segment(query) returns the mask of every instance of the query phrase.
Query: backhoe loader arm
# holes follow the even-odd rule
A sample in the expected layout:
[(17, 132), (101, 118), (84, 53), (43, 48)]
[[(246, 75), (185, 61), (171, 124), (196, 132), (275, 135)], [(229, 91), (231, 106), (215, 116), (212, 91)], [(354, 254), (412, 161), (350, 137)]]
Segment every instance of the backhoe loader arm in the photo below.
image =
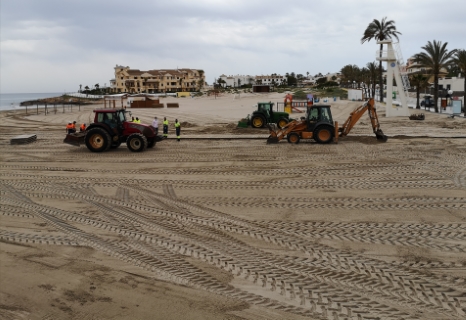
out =
[(338, 129), (340, 137), (346, 136), (360, 119), (367, 110), (370, 119), (373, 131), (376, 136), (378, 140), (387, 141), (387, 137), (386, 137), (381, 129), (380, 130), (380, 125), (375, 107), (374, 99), (372, 98), (354, 110), (347, 119), (342, 126)]

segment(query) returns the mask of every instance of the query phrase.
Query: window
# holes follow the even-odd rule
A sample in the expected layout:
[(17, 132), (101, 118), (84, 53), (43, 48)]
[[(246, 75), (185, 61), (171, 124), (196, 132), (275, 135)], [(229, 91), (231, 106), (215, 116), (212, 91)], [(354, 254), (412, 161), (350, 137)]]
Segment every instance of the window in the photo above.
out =
[(309, 115), (308, 118), (309, 116), (309, 121), (317, 121), (319, 116), (318, 113), (318, 108), (311, 108), (310, 111)]
[(330, 109), (328, 108), (323, 108), (321, 109), (322, 111), (322, 120), (330, 122), (333, 122), (331, 112), (330, 114)]

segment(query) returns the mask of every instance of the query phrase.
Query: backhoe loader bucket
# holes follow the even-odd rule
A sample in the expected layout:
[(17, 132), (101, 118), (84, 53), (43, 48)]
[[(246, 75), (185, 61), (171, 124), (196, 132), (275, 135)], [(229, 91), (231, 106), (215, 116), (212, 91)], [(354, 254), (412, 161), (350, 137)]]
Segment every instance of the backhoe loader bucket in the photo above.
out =
[(277, 137), (277, 133), (276, 130), (277, 128), (275, 124), (270, 124), (268, 123), (266, 124), (270, 132), (270, 135), (267, 140), (267, 144), (269, 144), (278, 143), (279, 141)]
[(267, 144), (272, 144), (277, 143), (279, 142), (277, 137), (272, 135), (270, 135), (267, 140)]
[(388, 139), (389, 138), (385, 135), (384, 134), (382, 130), (380, 129), (379, 129), (375, 132), (377, 140), (380, 140), (382, 142), (386, 142)]

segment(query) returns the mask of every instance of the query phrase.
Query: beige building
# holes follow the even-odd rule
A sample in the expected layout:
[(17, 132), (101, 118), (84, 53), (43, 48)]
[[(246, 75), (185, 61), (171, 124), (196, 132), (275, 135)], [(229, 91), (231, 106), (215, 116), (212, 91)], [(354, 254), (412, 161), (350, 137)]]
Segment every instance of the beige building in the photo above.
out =
[(143, 71), (122, 66), (116, 65), (114, 69), (115, 78), (110, 80), (110, 85), (112, 93), (165, 93), (186, 92), (199, 91), (205, 84), (205, 75), (203, 70), (182, 68), (180, 69), (164, 69)]

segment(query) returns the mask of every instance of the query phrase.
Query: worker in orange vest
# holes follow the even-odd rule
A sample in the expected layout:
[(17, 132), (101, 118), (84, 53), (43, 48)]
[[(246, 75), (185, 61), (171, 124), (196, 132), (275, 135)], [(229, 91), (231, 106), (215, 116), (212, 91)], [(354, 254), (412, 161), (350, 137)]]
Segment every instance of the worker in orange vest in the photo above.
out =
[(86, 124), (84, 123), (82, 124), (81, 124), (80, 128), (80, 132), (84, 132), (86, 129)]
[(72, 125), (74, 130), (75, 133), (76, 131), (76, 121), (73, 121)]
[(75, 128), (74, 127), (72, 122), (68, 122), (67, 126), (66, 127), (66, 131), (68, 134), (76, 132)]

